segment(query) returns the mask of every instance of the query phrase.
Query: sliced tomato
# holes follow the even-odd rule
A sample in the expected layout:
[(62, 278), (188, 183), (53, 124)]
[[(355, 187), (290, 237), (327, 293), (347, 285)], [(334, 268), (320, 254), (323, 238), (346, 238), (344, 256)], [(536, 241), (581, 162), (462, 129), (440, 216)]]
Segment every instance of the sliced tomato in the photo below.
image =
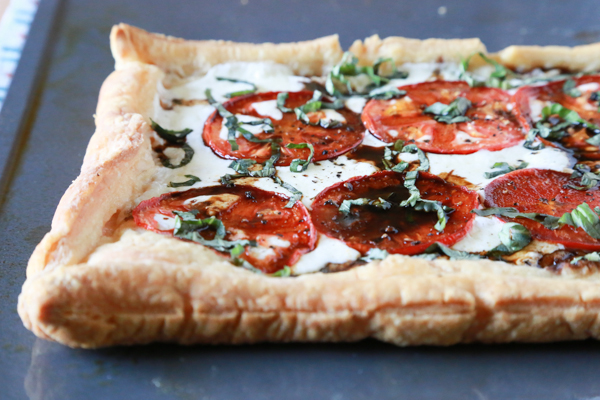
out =
[[(530, 130), (541, 116), (532, 114), (532, 102), (547, 102), (542, 104), (538, 104), (538, 108), (546, 104), (557, 103), (578, 113), (580, 117), (600, 127), (600, 112), (598, 112), (599, 102), (594, 93), (600, 90), (600, 75), (590, 75), (574, 79), (576, 86), (587, 84), (579, 97), (572, 97), (562, 91), (565, 81), (552, 82), (542, 86), (534, 86), (522, 87), (515, 93), (514, 98), (516, 107), (515, 111), (523, 126)], [(558, 141), (562, 146), (575, 150), (587, 159), (600, 159), (600, 148), (589, 144), (585, 141), (592, 136), (585, 127), (573, 128), (571, 133)]]
[[(384, 100), (371, 100), (363, 110), (362, 119), (367, 129), (380, 139), (390, 143), (400, 139), (415, 144), (424, 151), (443, 154), (469, 154), (483, 149), (494, 151), (515, 145), (525, 137), (522, 128), (512, 111), (511, 96), (502, 90), (494, 88), (470, 88), (466, 82), (435, 81), (399, 87), (408, 93), (400, 99)], [(425, 108), (437, 102), (448, 104), (458, 97), (464, 97), (471, 101), (472, 105), (465, 114), (472, 121), (449, 124), (438, 122), (430, 115), (423, 112)]]
[[(585, 202), (592, 208), (600, 205), (600, 193), (597, 188), (585, 191), (579, 191), (565, 186), (569, 184), (580, 185), (579, 179), (571, 179), (570, 174), (550, 170), (532, 169), (524, 169), (507, 174), (492, 181), (485, 189), (485, 206), (490, 207), (513, 207), (522, 212), (531, 212), (545, 214), (560, 217), (566, 212), (570, 212), (579, 205)], [(571, 249), (600, 250), (600, 241), (592, 238), (580, 228), (576, 229), (566, 225), (556, 230), (547, 229), (539, 222), (523, 218), (513, 218), (501, 217), (503, 220), (517, 222), (528, 228), (535, 239), (562, 244)]]
[[(276, 165), (283, 166), (289, 165), (295, 159), (307, 159), (310, 153), (310, 149), (289, 149), (284, 146), (290, 143), (311, 143), (314, 147), (314, 161), (318, 161), (333, 158), (351, 150), (360, 144), (364, 138), (365, 130), (358, 116), (346, 108), (335, 111), (344, 117), (345, 121), (339, 128), (326, 128), (306, 124), (298, 120), (294, 112), (284, 113), (279, 121), (271, 117), (275, 133), (261, 133), (254, 135), (259, 139), (280, 139), (281, 155)], [(271, 155), (271, 145), (267, 143), (256, 143), (249, 141), (242, 136), (237, 138), (238, 150), (233, 151), (230, 144), (226, 138), (221, 137), (223, 118), (215, 111), (208, 119), (205, 124), (203, 134), (204, 141), (218, 156), (229, 159), (252, 159), (258, 162), (265, 162)], [(248, 115), (259, 118), (267, 118), (259, 113), (253, 108), (253, 103), (277, 100), (278, 92), (268, 92), (237, 97), (223, 104), (228, 111), (234, 114)], [(313, 91), (290, 92), (285, 106), (291, 109), (304, 105), (313, 98)], [(326, 115), (322, 111), (307, 114), (311, 122), (316, 123)]]
[[(437, 242), (450, 246), (465, 236), (473, 224), (474, 215), (470, 211), (478, 206), (478, 197), (475, 191), (470, 191), (464, 187), (451, 184), (432, 174), (421, 172), (415, 183), (423, 199), (440, 201), (444, 205), (454, 208), (442, 233), (433, 228), (437, 221), (436, 212), (417, 211), (410, 207), (401, 207), (397, 204), (410, 196), (404, 185), (405, 174), (389, 171), (383, 171), (367, 176), (359, 177), (338, 183), (326, 189), (318, 195), (312, 205), (311, 215), (317, 230), (329, 236), (342, 240), (349, 246), (365, 254), (369, 249), (376, 248), (383, 249), (389, 252), (408, 255), (422, 253), (431, 245)], [(381, 209), (371, 206), (352, 206), (349, 214), (343, 214), (338, 210), (343, 201), (360, 198), (385, 199), (394, 204), (388, 209)]]
[[(293, 265), (301, 255), (314, 249), (317, 236), (307, 210), (301, 202), (297, 202), (290, 208), (283, 207), (290, 201), (286, 196), (245, 185), (237, 185), (233, 187), (216, 186), (169, 193), (141, 202), (133, 211), (134, 220), (138, 226), (158, 233), (173, 234), (173, 211), (198, 211), (197, 218), (202, 219), (214, 216), (222, 221), (227, 231), (225, 240), (256, 240), (259, 247), (247, 246), (245, 252), (240, 256), (257, 268), (267, 273), (272, 273), (284, 267)], [(200, 232), (201, 236), (208, 240), (214, 239), (215, 230), (207, 229)]]

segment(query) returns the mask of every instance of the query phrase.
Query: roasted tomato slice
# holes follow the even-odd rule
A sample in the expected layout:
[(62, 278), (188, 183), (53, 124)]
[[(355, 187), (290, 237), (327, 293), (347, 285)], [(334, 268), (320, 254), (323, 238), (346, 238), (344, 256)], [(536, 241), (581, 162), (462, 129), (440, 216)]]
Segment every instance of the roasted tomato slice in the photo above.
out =
[[(528, 129), (532, 128), (541, 117), (539, 114), (544, 106), (551, 103), (557, 103), (578, 113), (580, 117), (600, 127), (599, 97), (596, 93), (600, 90), (600, 76), (594, 75), (573, 79), (581, 95), (577, 97), (573, 97), (563, 91), (564, 81), (553, 82), (542, 86), (522, 87), (515, 93), (514, 98), (516, 107), (515, 111), (521, 122)], [(596, 133), (588, 132), (585, 126), (570, 128), (570, 134), (562, 138), (559, 143), (565, 147), (579, 152), (584, 158), (593, 159), (600, 159), (600, 148), (589, 144), (585, 141)]]
[[(442, 233), (433, 228), (437, 221), (436, 212), (417, 211), (410, 207), (401, 207), (397, 204), (410, 196), (404, 185), (404, 174), (390, 171), (383, 171), (368, 176), (358, 177), (333, 185), (319, 194), (313, 203), (311, 214), (317, 230), (329, 236), (342, 240), (349, 246), (365, 254), (370, 248), (380, 248), (389, 252), (408, 255), (422, 253), (431, 245), (437, 242), (450, 246), (465, 236), (472, 226), (474, 215), (470, 211), (478, 206), (477, 192), (470, 191), (464, 187), (451, 184), (432, 174), (420, 172), (416, 184), (423, 199), (440, 201), (444, 205), (454, 208)], [(352, 206), (349, 214), (340, 213), (339, 208), (343, 201), (359, 198), (377, 199), (382, 198), (392, 203), (391, 208), (385, 209), (369, 206)]]
[[(560, 217), (566, 212), (570, 212), (579, 205), (586, 202), (592, 209), (596, 206), (600, 206), (600, 193), (597, 188), (585, 191), (580, 191), (569, 188), (567, 184), (580, 185), (579, 179), (571, 179), (569, 174), (551, 170), (529, 169), (523, 169), (507, 174), (492, 181), (485, 189), (485, 206), (490, 207), (513, 207), (522, 212), (531, 212), (545, 214)], [(503, 220), (517, 222), (529, 229), (533, 237), (539, 240), (563, 244), (568, 248), (574, 249), (600, 250), (600, 240), (594, 239), (581, 229), (576, 229), (566, 225), (556, 230), (545, 228), (541, 223), (524, 218), (513, 218), (501, 217)]]
[[(288, 113), (281, 113), (275, 106), (278, 92), (268, 92), (237, 97), (223, 104), (226, 109), (234, 114), (240, 114), (258, 118), (268, 118), (268, 114), (281, 116), (281, 120), (271, 117), (274, 129), (273, 133), (258, 133), (254, 135), (259, 139), (280, 139), (281, 155), (276, 165), (283, 166), (289, 165), (292, 160), (300, 158), (307, 159), (310, 153), (309, 149), (289, 149), (284, 146), (290, 143), (310, 143), (315, 147), (314, 160), (318, 161), (333, 158), (347, 152), (360, 144), (364, 138), (365, 130), (358, 116), (349, 110), (345, 109), (334, 110), (336, 114), (340, 114), (345, 120), (339, 128), (326, 128), (306, 124), (298, 120), (294, 112)], [(216, 111), (207, 120), (204, 127), (203, 136), (205, 143), (219, 156), (230, 159), (252, 159), (258, 162), (265, 162), (271, 155), (271, 145), (267, 143), (256, 143), (249, 141), (240, 135), (237, 139), (238, 150), (232, 151), (231, 146), (222, 130), (223, 119)], [(285, 106), (291, 109), (304, 105), (313, 98), (313, 91), (290, 92)], [(310, 120), (315, 123), (327, 117), (328, 109), (307, 114)], [(266, 107), (265, 115), (260, 114), (253, 104), (267, 102)], [(338, 120), (334, 116), (331, 120)], [(248, 129), (246, 125), (242, 127)]]
[[(197, 219), (214, 216), (222, 221), (227, 231), (225, 240), (239, 240), (244, 239), (257, 241), (258, 247), (246, 246), (246, 250), (240, 257), (251, 263), (255, 267), (267, 273), (272, 273), (284, 267), (293, 265), (301, 255), (314, 249), (317, 235), (307, 210), (301, 202), (297, 202), (290, 208), (283, 207), (290, 201), (286, 196), (245, 185), (237, 185), (233, 187), (216, 186), (169, 193), (141, 202), (133, 211), (133, 216), (136, 223), (140, 227), (160, 233), (172, 234), (174, 229), (174, 215), (172, 211), (198, 211)], [(214, 239), (215, 231), (210, 228), (199, 232), (202, 237), (208, 240)]]
[[(398, 99), (386, 100), (371, 100), (363, 110), (362, 119), (369, 131), (384, 142), (393, 142), (399, 139), (415, 144), (422, 150), (434, 153), (449, 154), (469, 154), (484, 149), (492, 151), (500, 150), (514, 145), (524, 138), (523, 130), (518, 121), (511, 111), (512, 106), (510, 96), (503, 90), (492, 88), (470, 88), (466, 82), (435, 81), (399, 87), (407, 92), (406, 96)], [(437, 102), (449, 104), (458, 97), (463, 97), (471, 101), (472, 105), (465, 114), (472, 121), (448, 124), (436, 121), (432, 115), (423, 113), (425, 108)]]

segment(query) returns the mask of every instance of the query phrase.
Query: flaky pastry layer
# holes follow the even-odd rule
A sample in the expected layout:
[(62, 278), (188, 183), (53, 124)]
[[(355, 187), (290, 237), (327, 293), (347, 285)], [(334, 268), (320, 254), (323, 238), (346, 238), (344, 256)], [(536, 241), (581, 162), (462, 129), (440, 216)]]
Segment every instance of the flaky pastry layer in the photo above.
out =
[[(102, 85), (96, 116), (96, 132), (91, 138), (80, 174), (61, 199), (52, 223), (52, 229), (37, 247), (30, 260), (18, 307), (24, 325), (38, 336), (71, 346), (87, 348), (158, 341), (184, 343), (251, 343), (265, 341), (354, 341), (369, 337), (400, 345), (449, 345), (462, 342), (556, 341), (599, 337), (600, 285), (597, 275), (567, 277), (544, 270), (490, 261), (430, 261), (398, 255), (341, 273), (276, 278), (255, 274), (235, 266), (202, 246), (149, 232), (138, 233), (125, 229), (136, 198), (143, 192), (157, 171), (150, 144), (152, 105), (159, 81), (205, 74), (211, 66), (228, 61), (272, 61), (288, 65), (300, 75), (323, 75), (341, 58), (342, 51), (336, 36), (289, 44), (254, 44), (213, 41), (188, 41), (149, 33), (124, 24), (113, 27), (110, 41), (117, 68)], [(400, 62), (455, 61), (486, 49), (478, 39), (461, 40), (386, 38), (373, 37), (354, 43), (350, 49), (365, 65), (384, 55)], [(553, 67), (577, 70), (596, 69), (600, 54), (600, 44), (573, 48), (510, 47), (493, 56), (502, 63), (516, 68)]]

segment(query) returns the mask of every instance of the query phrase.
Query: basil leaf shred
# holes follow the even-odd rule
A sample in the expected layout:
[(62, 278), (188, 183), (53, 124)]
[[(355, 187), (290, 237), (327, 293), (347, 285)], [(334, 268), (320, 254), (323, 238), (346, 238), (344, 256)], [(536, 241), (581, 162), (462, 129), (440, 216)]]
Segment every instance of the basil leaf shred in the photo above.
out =
[(513, 171), (526, 168), (529, 163), (522, 161), (519, 165), (515, 166), (511, 166), (505, 162), (497, 162), (490, 168), (497, 169), (497, 171), (487, 172), (484, 173), (485, 179), (489, 179), (506, 174)]
[(190, 179), (186, 180), (188, 181), (180, 182), (169, 182), (168, 187), (174, 187), (172, 188), (183, 187), (192, 186), (196, 183), (201, 181), (201, 179), (196, 176), (187, 174), (183, 176)]

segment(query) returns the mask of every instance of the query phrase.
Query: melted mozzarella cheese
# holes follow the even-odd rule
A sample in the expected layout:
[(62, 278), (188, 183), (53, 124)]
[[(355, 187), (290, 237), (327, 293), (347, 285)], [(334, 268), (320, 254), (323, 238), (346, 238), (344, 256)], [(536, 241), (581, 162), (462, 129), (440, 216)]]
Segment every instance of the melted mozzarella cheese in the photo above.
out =
[(530, 116), (534, 122), (542, 118), (542, 112), (543, 108), (549, 105), (549, 102), (531, 98), (529, 101), (530, 112)]
[(280, 120), (284, 117), (282, 111), (277, 108), (277, 100), (270, 100), (266, 101), (254, 103), (253, 102), (252, 107), (261, 115), (276, 120)]
[(295, 275), (307, 273), (316, 272), (322, 269), (329, 263), (343, 263), (356, 260), (360, 257), (360, 253), (356, 250), (352, 249), (343, 242), (339, 240), (331, 238), (325, 235), (320, 235), (316, 248), (311, 252), (303, 255), (297, 263), (292, 266), (292, 271)]
[(156, 213), (153, 218), (157, 223), (157, 226), (159, 230), (171, 230), (175, 228), (175, 218)]
[(253, 87), (247, 83), (232, 82), (218, 79), (216, 78), (227, 78), (246, 81), (255, 85), (259, 91), (279, 91), (294, 92), (303, 90), (307, 78), (294, 76), (290, 67), (272, 62), (231, 62), (217, 65), (210, 69), (205, 76), (187, 82), (169, 89), (168, 94), (171, 99), (206, 99), (205, 90), (211, 88), (211, 93), (217, 101), (222, 102), (228, 100), (225, 94), (250, 89)]
[(263, 260), (267, 258), (273, 257), (277, 254), (274, 249), (278, 247), (283, 248), (290, 247), (291, 243), (274, 235), (261, 235), (256, 238), (259, 246), (252, 247), (248, 247), (248, 251), (250, 255), (259, 259)]
[(499, 234), (504, 224), (504, 222), (495, 217), (484, 217), (476, 216), (472, 228), (463, 239), (456, 243), (452, 248), (457, 250), (476, 253), (490, 250), (501, 244), (499, 237)]
[(324, 113), (324, 117), (321, 118), (322, 121), (327, 122), (335, 121), (342, 122), (346, 122), (346, 119), (340, 113), (335, 110), (331, 109), (322, 109), (324, 110), (320, 110), (320, 112)]
[(362, 144), (366, 146), (377, 147), (383, 147), (389, 144), (385, 142), (380, 140), (373, 135), (368, 132), (367, 132), (363, 141)]
[(366, 105), (367, 99), (363, 97), (359, 96), (352, 96), (346, 100), (345, 103), (345, 107), (358, 114), (362, 113), (362, 111), (365, 105)]
[(596, 82), (591, 82), (589, 83), (583, 84), (576, 87), (576, 88), (582, 92), (585, 92), (598, 91), (599, 88), (600, 90), (600, 84)]
[(482, 140), (481, 138), (474, 137), (463, 131), (457, 131), (454, 140), (454, 142), (458, 144), (471, 143), (476, 143)]

